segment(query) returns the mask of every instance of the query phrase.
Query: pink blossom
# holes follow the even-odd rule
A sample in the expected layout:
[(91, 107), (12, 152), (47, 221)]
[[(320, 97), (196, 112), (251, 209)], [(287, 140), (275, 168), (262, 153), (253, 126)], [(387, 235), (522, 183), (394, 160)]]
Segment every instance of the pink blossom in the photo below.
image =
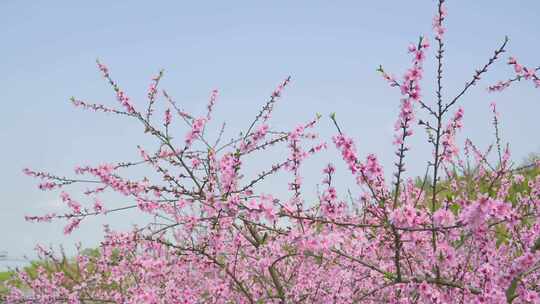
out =
[(186, 147), (190, 147), (194, 141), (196, 139), (199, 137), (203, 129), (206, 122), (206, 118), (199, 118), (194, 120), (192, 124), (192, 128), (189, 133), (186, 134), (185, 141)]

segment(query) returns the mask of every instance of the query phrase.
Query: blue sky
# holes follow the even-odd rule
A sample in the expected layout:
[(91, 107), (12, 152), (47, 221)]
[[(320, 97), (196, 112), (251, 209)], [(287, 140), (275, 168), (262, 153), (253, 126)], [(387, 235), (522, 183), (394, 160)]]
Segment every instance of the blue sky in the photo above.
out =
[[(21, 170), (25, 167), (52, 171), (61, 175), (69, 175), (75, 165), (137, 158), (136, 144), (141, 141), (142, 133), (138, 125), (112, 116), (87, 113), (68, 105), (69, 96), (115, 105), (114, 96), (95, 68), (96, 57), (109, 65), (113, 76), (138, 105), (143, 105), (150, 77), (163, 67), (166, 71), (163, 85), (187, 110), (203, 113), (210, 91), (215, 88), (221, 90), (216, 112), (217, 121), (228, 120), (231, 136), (247, 124), (245, 117), (253, 116), (275, 86), (289, 74), (293, 80), (274, 116), (274, 127), (287, 129), (320, 113), (336, 112), (344, 129), (356, 139), (361, 155), (376, 152), (387, 169), (393, 163), (392, 128), (398, 109), (399, 94), (384, 82), (375, 71), (379, 63), (399, 77), (409, 64), (406, 46), (421, 34), (431, 35), (431, 23), (436, 3), (431, 1), (171, 1), (152, 4), (147, 1), (36, 1), (32, 3), (6, 0), (0, 3), (0, 26), (2, 30), (0, 94), (4, 114), (0, 122), (0, 132), (2, 169), (0, 173), (0, 251), (6, 250), (14, 257), (31, 256), (35, 243), (65, 245), (68, 252), (79, 239), (87, 247), (100, 240), (102, 219), (91, 220), (69, 238), (63, 239), (62, 224), (34, 224), (23, 222), (24, 214), (39, 214), (59, 209), (58, 194), (37, 191), (35, 181), (22, 175)], [(483, 1), (449, 1), (449, 10), (444, 94), (445, 98), (453, 97), (470, 78), (475, 68), (482, 66), (507, 34), (510, 38), (509, 51), (526, 65), (540, 65), (538, 37), (540, 1)], [(502, 115), (502, 134), (511, 144), (515, 160), (520, 162), (528, 153), (540, 151), (538, 116), (540, 109), (540, 92), (527, 83), (518, 84), (502, 94), (486, 94), (487, 85), (511, 75), (511, 70), (502, 60), (492, 68), (490, 73), (461, 103), (465, 109), (465, 126), (460, 139), (468, 137), (484, 148), (492, 141), (489, 107), (490, 101), (497, 101)], [(411, 176), (422, 173), (429, 155), (422, 130), (418, 129), (407, 164)], [(315, 189), (321, 167), (338, 154), (332, 148), (308, 164), (308, 192)], [(433, 55), (431, 51), (426, 67), (424, 101), (433, 103)], [(141, 219), (129, 216), (109, 218), (114, 227), (128, 227)], [(319, 129), (322, 137), (328, 139), (334, 131), (329, 120), (323, 120)], [(263, 160), (253, 159), (254, 167), (264, 167)], [(349, 176), (342, 170), (344, 181)]]

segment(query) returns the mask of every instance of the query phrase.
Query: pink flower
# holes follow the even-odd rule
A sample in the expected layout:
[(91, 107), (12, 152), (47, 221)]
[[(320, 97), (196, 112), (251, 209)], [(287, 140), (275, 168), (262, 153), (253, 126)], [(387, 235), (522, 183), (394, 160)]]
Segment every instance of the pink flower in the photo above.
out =
[(514, 65), (514, 69), (517, 74), (521, 74), (523, 71), (523, 66), (518, 63), (515, 63)]
[(97, 199), (95, 199), (93, 208), (96, 213), (101, 213), (105, 210), (104, 209), (103, 205), (101, 201)]
[(190, 132), (186, 134), (185, 140), (186, 146), (186, 148), (190, 147), (195, 139), (197, 139), (200, 135), (203, 129), (206, 122), (206, 118), (198, 118), (193, 121), (192, 128)]
[(225, 154), (220, 161), (220, 165), (221, 181), (224, 193), (228, 193), (236, 190), (237, 178), (237, 171), (241, 163), (239, 159), (230, 153)]
[(525, 66), (524, 71), (525, 71), (524, 75), (525, 79), (529, 80), (530, 79), (534, 77), (535, 75), (535, 70), (531, 68), (526, 68)]
[(76, 228), (78, 228), (81, 221), (81, 219), (77, 218), (73, 218), (64, 228), (64, 234), (67, 235), (71, 234)]
[(444, 209), (439, 209), (434, 213), (433, 218), (435, 223), (440, 226), (449, 226), (453, 224), (454, 222), (454, 216), (451, 211)]
[(170, 109), (166, 109), (164, 119), (164, 125), (166, 126), (170, 125), (172, 118), (171, 112)]

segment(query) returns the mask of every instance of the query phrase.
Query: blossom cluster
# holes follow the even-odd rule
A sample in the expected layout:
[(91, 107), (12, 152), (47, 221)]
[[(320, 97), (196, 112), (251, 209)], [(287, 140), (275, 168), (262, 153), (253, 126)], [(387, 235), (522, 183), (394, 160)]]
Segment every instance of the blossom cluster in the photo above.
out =
[(510, 86), (513, 82), (517, 81), (521, 81), (522, 79), (527, 80), (533, 82), (536, 88), (540, 88), (540, 79), (536, 73), (540, 70), (540, 67), (535, 68), (523, 66), (523, 65), (519, 63), (515, 57), (509, 57), (508, 61), (508, 65), (512, 66), (516, 76), (505, 81), (500, 81), (495, 84), (488, 87), (488, 91), (493, 92), (498, 92), (502, 91)]

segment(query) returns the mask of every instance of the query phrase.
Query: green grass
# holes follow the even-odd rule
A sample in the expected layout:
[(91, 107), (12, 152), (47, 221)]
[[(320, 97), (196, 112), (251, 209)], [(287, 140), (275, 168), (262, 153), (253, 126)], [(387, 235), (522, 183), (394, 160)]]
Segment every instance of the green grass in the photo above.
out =
[(3, 271), (5, 272), (0, 272), (0, 296), (1, 296), (7, 293), (7, 287), (4, 286), (4, 283), (10, 279), (12, 277), (13, 273), (12, 271)]

